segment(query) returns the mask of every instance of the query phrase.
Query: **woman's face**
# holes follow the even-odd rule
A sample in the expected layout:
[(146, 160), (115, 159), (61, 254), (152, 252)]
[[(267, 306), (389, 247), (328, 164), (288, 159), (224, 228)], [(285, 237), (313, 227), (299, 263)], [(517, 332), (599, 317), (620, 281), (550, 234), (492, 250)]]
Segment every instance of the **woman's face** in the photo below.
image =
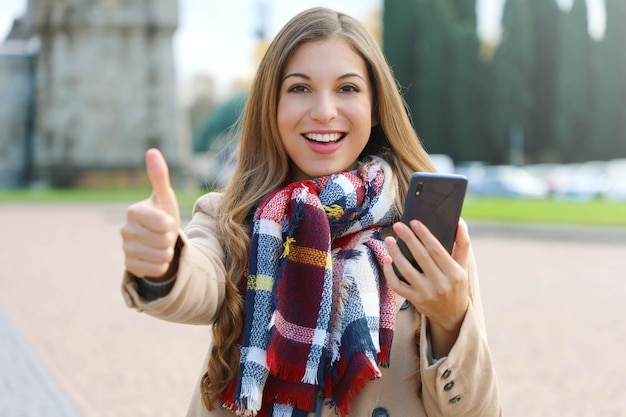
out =
[(292, 181), (315, 178), (356, 168), (358, 157), (368, 142), (373, 122), (373, 92), (365, 62), (343, 38), (336, 37), (326, 40), (306, 43), (299, 47), (287, 63), (280, 89), (277, 116), (280, 139), (291, 161)]

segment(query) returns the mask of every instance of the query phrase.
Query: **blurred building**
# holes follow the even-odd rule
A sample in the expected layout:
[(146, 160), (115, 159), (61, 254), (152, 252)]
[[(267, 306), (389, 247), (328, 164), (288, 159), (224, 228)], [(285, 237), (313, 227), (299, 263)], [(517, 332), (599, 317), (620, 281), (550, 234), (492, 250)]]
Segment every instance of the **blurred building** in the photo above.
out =
[(29, 37), (22, 19), (18, 19), (14, 23), (8, 39), (0, 45), (0, 101), (0, 188), (14, 187), (29, 181), (29, 176), (32, 170), (33, 146), (32, 142), (34, 117), (35, 56), (31, 50), (33, 45), (27, 41)]
[(177, 130), (177, 107), (173, 50), (173, 36), (178, 24), (178, 6), (176, 1), (148, 0), (123, 1), (119, 0), (29, 0), (26, 15), (16, 20), (7, 38), (0, 47), (0, 93), (4, 99), (0, 102), (0, 187), (39, 183), (49, 186), (97, 185), (124, 185), (142, 180), (144, 169), (144, 151), (150, 147), (159, 147), (166, 157), (174, 175), (181, 169)]

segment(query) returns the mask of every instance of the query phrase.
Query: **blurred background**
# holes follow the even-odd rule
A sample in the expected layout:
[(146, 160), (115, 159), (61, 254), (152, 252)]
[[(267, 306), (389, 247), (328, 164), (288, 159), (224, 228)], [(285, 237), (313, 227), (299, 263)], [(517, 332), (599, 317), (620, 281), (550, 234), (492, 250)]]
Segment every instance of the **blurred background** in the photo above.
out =
[(626, 4), (623, 0), (392, 0), (299, 1), (273, 0), (236, 0), (221, 3), (198, 0), (162, 1), (0, 0), (0, 94), (0, 188), (33, 187), (127, 187), (145, 184), (142, 151), (155, 145), (164, 151), (179, 186), (221, 186), (227, 181), (232, 164), (229, 159), (237, 141), (228, 133), (244, 105), (253, 73), (268, 43), (287, 20), (305, 7), (326, 5), (348, 13), (364, 22), (381, 44), (401, 86), (418, 134), (442, 171), (458, 171), (470, 177), (470, 194), (504, 196), (626, 199), (626, 113), (626, 58), (624, 51)]
[(0, 416), (165, 417), (184, 415), (211, 332), (204, 326), (180, 326), (128, 311), (118, 291), (124, 263), (119, 232), (127, 205), (150, 194), (144, 170), (144, 151), (153, 145), (161, 148), (170, 166), (185, 222), (198, 195), (229, 180), (237, 139), (230, 129), (243, 107), (254, 70), (271, 39), (295, 13), (318, 4), (344, 11), (363, 21), (381, 44), (399, 82), (418, 133), (440, 171), (467, 174), (470, 194), (463, 207), (478, 262), (491, 348), (500, 380), (505, 414), (510, 417), (543, 416), (573, 417), (624, 416), (622, 387), (626, 384), (626, 362), (622, 350), (626, 344), (624, 259), (626, 237), (626, 0), (227, 0), (0, 0), (0, 266)]

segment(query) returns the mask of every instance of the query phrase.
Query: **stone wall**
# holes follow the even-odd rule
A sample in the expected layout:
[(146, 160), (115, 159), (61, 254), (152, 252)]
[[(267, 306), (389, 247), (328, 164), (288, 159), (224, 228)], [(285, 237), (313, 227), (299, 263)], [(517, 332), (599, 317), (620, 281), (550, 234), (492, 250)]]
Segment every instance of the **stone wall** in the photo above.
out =
[(32, 157), (32, 140), (34, 88), (34, 56), (25, 53), (25, 42), (13, 41), (1, 45), (0, 52), (0, 102), (0, 188), (10, 188), (27, 184), (30, 180)]
[(37, 176), (53, 186), (77, 185), (84, 172), (143, 172), (144, 150), (155, 145), (162, 150), (175, 174), (180, 168), (180, 158), (177, 140), (177, 106), (172, 38), (178, 22), (177, 2), (173, 0), (29, 0), (28, 14), (34, 32), (41, 42), (36, 67), (36, 104), (34, 165)]

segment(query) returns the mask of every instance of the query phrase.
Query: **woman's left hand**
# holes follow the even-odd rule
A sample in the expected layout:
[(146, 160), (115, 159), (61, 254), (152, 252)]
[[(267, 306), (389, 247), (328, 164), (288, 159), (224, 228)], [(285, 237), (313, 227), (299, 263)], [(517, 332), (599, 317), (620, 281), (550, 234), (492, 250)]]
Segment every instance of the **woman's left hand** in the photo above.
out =
[[(417, 270), (402, 253), (394, 237), (386, 237), (385, 242), (390, 256), (385, 263), (383, 270), (388, 283), (395, 292), (409, 300), (417, 309), (429, 319), (432, 348), (434, 357), (446, 356), (456, 341), (469, 304), (468, 266), (470, 253), (470, 242), (466, 224), (462, 219), (458, 224), (453, 252), (451, 256), (437, 239), (422, 223), (412, 220), (409, 226), (401, 222), (395, 223), (393, 228), (398, 238), (402, 239), (423, 271)], [(407, 282), (401, 281), (394, 271), (392, 261), (404, 278)]]

